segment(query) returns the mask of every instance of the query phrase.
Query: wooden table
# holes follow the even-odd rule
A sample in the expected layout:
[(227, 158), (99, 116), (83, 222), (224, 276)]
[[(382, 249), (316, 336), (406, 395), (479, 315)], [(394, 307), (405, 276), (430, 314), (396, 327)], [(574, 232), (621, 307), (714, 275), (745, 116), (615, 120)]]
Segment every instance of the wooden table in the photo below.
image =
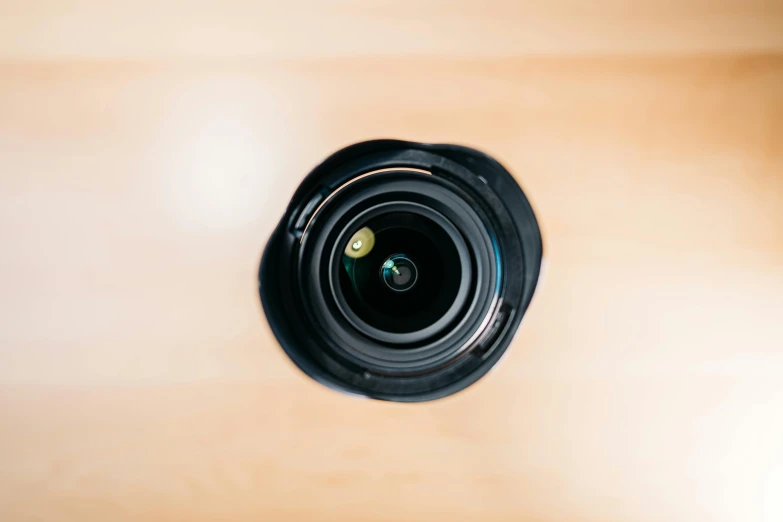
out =
[[(582, 2), (340, 1), (128, 3), (85, 1), (0, 3), (0, 32), (0, 519), (4, 521), (499, 521), (715, 521), (770, 522), (783, 520), (783, 7), (780, 1)], [(547, 272), (508, 356), (489, 376), (462, 393), (438, 402), (410, 405), (355, 399), (326, 389), (301, 374), (279, 349), (264, 319), (255, 287), (262, 246), (302, 177), (326, 155), (352, 142), (381, 137), (465, 144), (495, 155), (513, 172), (534, 203), (544, 233)]]

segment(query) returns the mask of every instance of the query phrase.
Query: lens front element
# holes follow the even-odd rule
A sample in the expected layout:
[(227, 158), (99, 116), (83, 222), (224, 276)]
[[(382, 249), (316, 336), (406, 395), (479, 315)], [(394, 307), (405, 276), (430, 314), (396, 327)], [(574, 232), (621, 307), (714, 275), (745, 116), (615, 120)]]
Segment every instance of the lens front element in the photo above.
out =
[[(455, 245), (447, 233), (437, 224), (424, 216), (407, 212), (389, 212), (364, 223), (352, 234), (343, 249), (341, 273), (339, 279), (341, 290), (352, 312), (371, 327), (393, 333), (411, 332), (427, 327), (443, 316), (455, 300), (461, 281), (461, 266)], [(372, 249), (367, 251), (365, 245), (372, 236)]]

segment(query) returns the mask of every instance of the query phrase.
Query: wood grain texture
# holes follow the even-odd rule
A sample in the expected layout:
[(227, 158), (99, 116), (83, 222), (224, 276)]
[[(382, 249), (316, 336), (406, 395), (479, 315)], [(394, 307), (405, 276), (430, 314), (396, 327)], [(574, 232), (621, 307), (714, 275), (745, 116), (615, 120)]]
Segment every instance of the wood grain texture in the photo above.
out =
[[(506, 23), (526, 21), (511, 2), (483, 11), (459, 1), (443, 26), (395, 48), (389, 35), (403, 23), (373, 3), (345, 2), (304, 12), (304, 29), (368, 16), (379, 38), (363, 45), (340, 31), (303, 38), (280, 29), (265, 40), (178, 39), (202, 26), (249, 27), (263, 7), (250, 3), (194, 8), (190, 19), (143, 15), (134, 7), (107, 29), (90, 18), (120, 9), (92, 2), (43, 6), (1, 5), (0, 44), (0, 275), (0, 521), (324, 520), (361, 521), (780, 521), (783, 517), (783, 75), (779, 2), (634, 5), (622, 15), (579, 18), (565, 2), (537, 9), (573, 38), (559, 43), (541, 33), (539, 48), (510, 38)], [(348, 143), (379, 137), (466, 144), (491, 153), (512, 171), (532, 199), (545, 236), (546, 275), (510, 351), (498, 368), (468, 390), (441, 401), (410, 406), (355, 399), (326, 389), (302, 375), (279, 349), (263, 317), (255, 287), (262, 247), (299, 181), (319, 160)], [(672, 33), (651, 31), (644, 49), (620, 42), (652, 10), (661, 23), (720, 19), (736, 31), (669, 40)], [(135, 19), (153, 24), (149, 40), (126, 30), (107, 42), (103, 32), (132, 25)], [(479, 46), (455, 39), (457, 25), (474, 19)], [(270, 10), (268, 25), (300, 15), (288, 4)], [(606, 27), (605, 49), (579, 44)], [(448, 10), (437, 2), (421, 8), (433, 18)]]
[(82, 0), (38, 0), (33, 7), (17, 0), (0, 0), (0, 58), (107, 58), (116, 59), (232, 57), (264, 56), (279, 57), (431, 56), (512, 57), (522, 54), (572, 54), (750, 52), (767, 52), (783, 50), (783, 2), (779, 0), (592, 0), (553, 0), (549, 1), (471, 0), (285, 0), (138, 0), (134, 2)]

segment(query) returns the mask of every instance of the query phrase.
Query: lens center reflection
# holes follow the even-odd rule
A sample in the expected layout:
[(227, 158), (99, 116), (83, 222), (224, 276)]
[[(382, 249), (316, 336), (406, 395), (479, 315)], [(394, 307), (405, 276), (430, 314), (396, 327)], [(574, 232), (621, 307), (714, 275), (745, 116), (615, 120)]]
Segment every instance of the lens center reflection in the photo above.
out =
[(380, 269), (380, 277), (389, 289), (396, 292), (402, 292), (410, 290), (416, 284), (418, 277), (418, 271), (415, 263), (404, 254), (395, 254), (385, 260)]

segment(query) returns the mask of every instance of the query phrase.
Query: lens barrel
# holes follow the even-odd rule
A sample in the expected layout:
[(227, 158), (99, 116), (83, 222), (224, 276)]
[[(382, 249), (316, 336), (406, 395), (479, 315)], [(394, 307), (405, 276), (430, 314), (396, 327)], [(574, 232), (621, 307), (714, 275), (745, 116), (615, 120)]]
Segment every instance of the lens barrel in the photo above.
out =
[(384, 400), (415, 401), (435, 399), (459, 391), (479, 379), (497, 362), (508, 346), (534, 293), (543, 257), (540, 230), (528, 200), (509, 172), (489, 156), (465, 147), (381, 140), (356, 144), (333, 154), (305, 178), (266, 246), (259, 271), (259, 287), (263, 307), (274, 334), (290, 358), (308, 375), (334, 389)]

